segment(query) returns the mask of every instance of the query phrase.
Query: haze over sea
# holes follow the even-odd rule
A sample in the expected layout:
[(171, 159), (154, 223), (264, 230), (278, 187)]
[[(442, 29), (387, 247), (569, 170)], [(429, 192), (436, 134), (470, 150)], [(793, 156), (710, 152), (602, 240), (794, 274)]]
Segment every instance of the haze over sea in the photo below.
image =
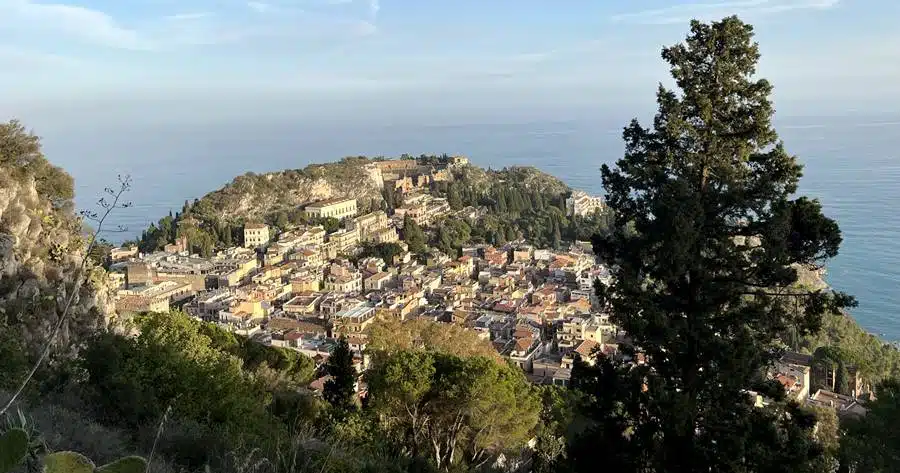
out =
[[(574, 120), (427, 125), (317, 124), (271, 123), (146, 130), (116, 137), (55, 141), (52, 134), (45, 137), (46, 155), (75, 175), (79, 207), (90, 207), (103, 188), (114, 182), (117, 173), (130, 174), (135, 182), (129, 196), (135, 206), (116, 214), (114, 223), (128, 226), (128, 233), (106, 235), (113, 241), (135, 236), (169, 211), (179, 211), (185, 199), (195, 199), (223, 185), (239, 174), (302, 167), (310, 163), (334, 161), (346, 155), (393, 156), (402, 154), (441, 153), (468, 155), (475, 165), (497, 168), (514, 165), (532, 165), (558, 177), (574, 188), (602, 194), (599, 165), (614, 162), (622, 153), (621, 129), (626, 120)], [(823, 201), (827, 215), (838, 220), (845, 238), (840, 255), (828, 265), (827, 282), (858, 297), (860, 306), (852, 312), (865, 329), (888, 340), (900, 340), (900, 244), (900, 155), (900, 117), (849, 116), (840, 118), (789, 118), (775, 123), (789, 151), (799, 156), (806, 167), (800, 191)]]

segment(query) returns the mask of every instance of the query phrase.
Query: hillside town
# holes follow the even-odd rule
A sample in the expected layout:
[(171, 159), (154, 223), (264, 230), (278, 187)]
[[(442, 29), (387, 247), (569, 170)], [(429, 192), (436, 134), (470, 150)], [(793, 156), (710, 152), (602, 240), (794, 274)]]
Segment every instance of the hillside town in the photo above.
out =
[[(629, 341), (627, 335), (610, 321), (610, 315), (595, 295), (594, 284), (610, 284), (610, 269), (594, 255), (590, 242), (576, 241), (561, 250), (538, 248), (521, 239), (501, 246), (482, 244), (461, 248), (459, 254), (451, 256), (433, 248), (424, 254), (414, 254), (399, 236), (405, 221), (427, 228), (444, 218), (463, 218), (479, 211), (470, 207), (455, 214), (445, 199), (428, 194), (427, 185), (443, 172), (408, 159), (378, 163), (391, 185), (406, 196), (391, 215), (381, 209), (360, 215), (357, 200), (337, 198), (307, 203), (302, 210), (313, 222), (325, 218), (337, 219), (341, 225), (329, 233), (322, 225), (301, 225), (280, 233), (264, 223), (245, 223), (242, 246), (226, 247), (207, 259), (191, 253), (184, 237), (154, 253), (142, 254), (134, 247), (112, 249), (110, 277), (116, 289), (116, 306), (118, 313), (163, 312), (179, 309), (200, 320), (210, 322), (264, 344), (296, 350), (323, 365), (339, 338), (345, 337), (353, 351), (357, 370), (364, 373), (370, 361), (367, 355), (368, 328), (380, 320), (412, 321), (418, 319), (463, 327), (476, 333), (538, 384), (568, 385), (576, 358), (592, 363), (596, 353), (640, 365), (646, 361), (640, 350), (621, 350)], [(835, 394), (835, 371), (815, 370), (811, 357), (788, 352), (770, 373), (782, 385), (788, 395), (805, 404), (833, 407), (841, 415), (864, 415), (861, 402), (872, 390), (857, 374), (850, 380), (852, 395)], [(566, 201), (568, 215), (584, 215), (603, 210), (603, 199), (577, 190)], [(392, 244), (399, 249), (390, 260), (360, 254), (365, 246)], [(311, 390), (320, 392), (327, 376), (312, 382)], [(763, 397), (751, 392), (761, 404)], [(822, 385), (833, 389), (810, 389)]]

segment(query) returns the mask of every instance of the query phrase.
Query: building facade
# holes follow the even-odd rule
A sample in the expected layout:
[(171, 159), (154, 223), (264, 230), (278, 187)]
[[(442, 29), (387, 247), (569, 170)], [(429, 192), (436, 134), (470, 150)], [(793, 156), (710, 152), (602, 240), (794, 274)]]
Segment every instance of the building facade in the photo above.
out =
[(383, 229), (387, 228), (389, 220), (385, 212), (383, 211), (376, 211), (371, 213), (353, 218), (348, 223), (347, 229), (358, 230), (360, 237), (360, 239), (364, 241), (368, 239), (369, 235)]
[(305, 207), (304, 211), (309, 217), (324, 218), (332, 217), (339, 219), (354, 217), (357, 213), (357, 203), (356, 199), (330, 199), (309, 204)]
[(568, 216), (587, 216), (599, 210), (603, 210), (604, 206), (605, 206), (603, 198), (599, 196), (592, 196), (582, 191), (576, 191), (566, 200), (567, 212)]
[(270, 234), (268, 225), (262, 224), (247, 224), (244, 228), (244, 246), (248, 248), (254, 248), (266, 245), (270, 239)]

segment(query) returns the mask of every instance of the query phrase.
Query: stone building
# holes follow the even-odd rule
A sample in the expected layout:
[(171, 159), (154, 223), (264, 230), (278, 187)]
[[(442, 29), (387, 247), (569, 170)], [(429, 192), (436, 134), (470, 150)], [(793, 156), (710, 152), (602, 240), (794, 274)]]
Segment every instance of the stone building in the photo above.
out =
[(348, 199), (336, 198), (317, 202), (310, 204), (305, 207), (304, 211), (309, 217), (324, 218), (331, 217), (341, 219), (355, 216), (358, 212), (356, 199)]

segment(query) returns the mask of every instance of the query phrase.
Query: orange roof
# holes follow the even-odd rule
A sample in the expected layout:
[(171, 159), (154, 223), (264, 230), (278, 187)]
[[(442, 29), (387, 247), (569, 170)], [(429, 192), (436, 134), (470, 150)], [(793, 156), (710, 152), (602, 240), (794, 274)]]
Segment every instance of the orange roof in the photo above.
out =
[(310, 382), (309, 388), (315, 391), (320, 392), (324, 390), (324, 384), (333, 377), (329, 375), (327, 375)]
[(775, 378), (781, 384), (787, 389), (793, 388), (797, 383), (797, 379), (794, 377), (779, 373)]
[(530, 336), (526, 336), (528, 337), (516, 338), (515, 345), (516, 351), (527, 351), (533, 344), (535, 339)]
[(591, 357), (594, 351), (599, 345), (598, 343), (592, 340), (584, 340), (576, 347), (574, 351), (579, 354), (583, 358), (587, 358)]

